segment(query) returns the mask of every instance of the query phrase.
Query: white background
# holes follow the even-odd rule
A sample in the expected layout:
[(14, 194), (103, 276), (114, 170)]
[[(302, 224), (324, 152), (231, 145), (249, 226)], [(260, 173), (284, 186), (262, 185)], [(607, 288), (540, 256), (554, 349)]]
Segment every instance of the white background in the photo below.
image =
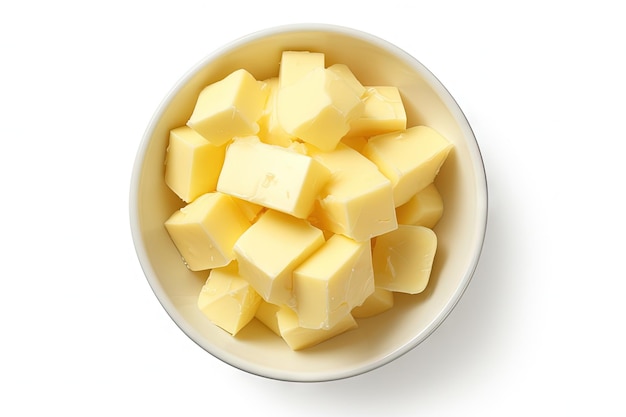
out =
[[(206, 1), (84, 2), (62, 0), (5, 2), (0, 5), (1, 240), (0, 341), (0, 416), (177, 415), (251, 415), (296, 416), (512, 416), (626, 416), (625, 320), (626, 316), (625, 221), (626, 18), (619, 1), (408, 1), (212, 2)], [(163, 98), (186, 71), (218, 47), (248, 33), (276, 25), (300, 22), (331, 23), (364, 30), (396, 44), (416, 57), (443, 82), (462, 107), (477, 136), (487, 170), (489, 191), (489, 224), (482, 259), (467, 293), (445, 323), (423, 344), (391, 364), (361, 376), (329, 383), (298, 384), (268, 380), (236, 370), (207, 354), (177, 328), (154, 297), (136, 259), (128, 219), (129, 182), (136, 151), (149, 120)]]

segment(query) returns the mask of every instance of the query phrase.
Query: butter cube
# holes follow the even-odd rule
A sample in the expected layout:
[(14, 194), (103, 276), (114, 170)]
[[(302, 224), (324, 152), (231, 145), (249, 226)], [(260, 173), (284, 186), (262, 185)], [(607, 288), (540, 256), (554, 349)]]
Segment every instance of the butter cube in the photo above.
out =
[(265, 143), (277, 145), (285, 147), (289, 147), (295, 138), (287, 133), (282, 127), (278, 121), (276, 108), (279, 84), (277, 76), (263, 81), (266, 83), (268, 90), (268, 98), (262, 115), (258, 122), (260, 129), (258, 135), (259, 139)]
[(397, 87), (389, 86), (371, 86), (366, 88), (366, 92), (363, 99), (364, 103), (364, 108), (361, 116), (352, 121), (347, 136), (373, 136), (391, 132), (405, 130), (407, 125), (407, 117), (400, 93)]
[(390, 291), (414, 294), (422, 292), (428, 284), (437, 247), (437, 237), (431, 229), (422, 226), (404, 225), (399, 225), (397, 230), (388, 233), (377, 237), (376, 244), (373, 250), (373, 266), (376, 286)]
[(247, 70), (239, 69), (220, 80), (205, 87), (200, 93), (191, 116), (186, 124), (195, 130), (213, 144), (219, 146), (224, 144), (236, 136), (243, 136), (256, 134), (259, 130), (257, 122), (261, 116), (266, 102), (268, 91), (263, 82), (257, 81)]
[(202, 194), (215, 191), (219, 175), (223, 164), (225, 152), (225, 146), (217, 146), (213, 145), (194, 130), (186, 126), (183, 126), (170, 131), (169, 144), (167, 149), (165, 165), (165, 182), (184, 202), (189, 203)]
[(227, 148), (224, 163), (217, 184), (217, 190), (241, 199), (286, 213), (299, 218), (305, 218), (311, 213), (315, 200), (324, 184), (329, 180), (328, 170), (315, 160), (292, 149), (263, 143), (255, 136), (242, 138), (236, 138)]
[(173, 242), (190, 270), (195, 271), (203, 270), (225, 266), (235, 258), (233, 247), (238, 238), (250, 227), (250, 223), (234, 202), (230, 196), (217, 192), (204, 194), (171, 215), (165, 222), (165, 226)]
[(319, 68), (311, 71), (301, 78), (288, 85), (282, 85), (278, 93), (277, 110), (278, 120), (286, 132), (325, 151), (333, 150), (341, 139), (349, 130), (351, 121), (360, 116), (363, 109), (363, 102), (343, 77), (330, 70), (323, 68)]
[(342, 234), (356, 240), (363, 241), (395, 229), (397, 225), (392, 186), (390, 181), (379, 171), (375, 164), (353, 149), (340, 142), (335, 150), (328, 152), (323, 152), (311, 147), (309, 153), (314, 160), (318, 161), (331, 172), (330, 179), (322, 190), (310, 218), (312, 223), (323, 229)]
[(392, 181), (394, 192), (394, 199), (396, 207), (406, 203), (414, 195), (433, 182), (441, 167), (445, 161), (453, 145), (435, 130), (426, 126), (415, 126), (400, 132), (396, 132), (375, 136), (370, 138), (362, 151), (364, 155), (375, 163), (383, 174)]
[(292, 275), (293, 270), (314, 252), (324, 244), (323, 232), (319, 229), (314, 227), (307, 221), (273, 210), (268, 210), (247, 230), (240, 237), (234, 245), (235, 258), (238, 262), (240, 275), (247, 279), (264, 300), (279, 305), (295, 306)]
[(333, 327), (343, 319), (356, 306), (361, 305), (374, 290), (374, 279), (370, 246), (370, 241), (358, 242), (339, 234), (335, 234), (319, 249), (293, 271), (293, 282), (296, 301), (296, 310), (300, 327), (315, 329), (328, 329)]
[(325, 67), (325, 55), (321, 53), (306, 51), (283, 51), (281, 55), (281, 60), (279, 70), (279, 83), (280, 87), (292, 84), (300, 80), (311, 71), (317, 69), (321, 69)]
[(393, 292), (379, 287), (376, 287), (374, 292), (367, 298), (363, 304), (354, 308), (351, 313), (353, 317), (359, 319), (372, 317), (388, 310), (392, 308), (394, 304), (394, 297)]
[(224, 267), (212, 269), (207, 280), (203, 286), (198, 298), (197, 305), (204, 315), (212, 322), (232, 335), (236, 335), (241, 329), (253, 319), (262, 299), (252, 288), (247, 281), (239, 276), (236, 262), (232, 262)]
[(405, 224), (410, 224), (424, 226), (432, 229), (442, 217), (444, 208), (442, 198), (435, 185), (432, 183), (425, 188), (417, 193), (406, 203), (396, 208), (396, 212), (398, 223)]
[(255, 316), (258, 320), (280, 337), (280, 330), (278, 324), (277, 313), (281, 310), (281, 306), (267, 302), (261, 298), (261, 301), (256, 311)]
[(358, 327), (357, 323), (350, 314), (345, 315), (335, 326), (329, 329), (310, 329), (301, 327), (296, 313), (287, 307), (283, 307), (276, 314), (278, 328), (281, 336), (292, 350), (296, 351), (311, 347), (345, 332), (354, 329)]
[(343, 64), (334, 64), (330, 66), (329, 65), (328, 69), (341, 77), (346, 81), (348, 85), (352, 90), (358, 97), (363, 97), (367, 90), (352, 72), (347, 65)]

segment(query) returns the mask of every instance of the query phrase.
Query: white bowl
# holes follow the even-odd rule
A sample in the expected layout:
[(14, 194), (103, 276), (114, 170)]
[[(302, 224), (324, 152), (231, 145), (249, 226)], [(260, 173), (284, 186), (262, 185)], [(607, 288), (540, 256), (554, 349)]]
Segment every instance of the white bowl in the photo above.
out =
[[(486, 229), (487, 211), (487, 187), (483, 163), (475, 137), (459, 106), (441, 83), (420, 62), (397, 47), (372, 35), (343, 27), (311, 24), (276, 27), (255, 33), (233, 42), (209, 55), (181, 79), (158, 108), (145, 133), (137, 154), (130, 188), (130, 222), (137, 255), (149, 284), (166, 311), (183, 332), (207, 352), (241, 370), (269, 378), (292, 381), (325, 381), (349, 377), (372, 370), (397, 358), (419, 345), (443, 322), (462, 296), (470, 281), (478, 262)], [(325, 52), (326, 64), (346, 63), (364, 85), (394, 85), (400, 89), (408, 116), (408, 126), (424, 124), (435, 128), (455, 145), (435, 182), (445, 202), (445, 214), (435, 229), (439, 243), (430, 283), (424, 293), (412, 296), (396, 294), (394, 308), (373, 318), (359, 320), (359, 328), (303, 351), (292, 352), (283, 340), (255, 320), (234, 337), (208, 322), (196, 306), (197, 296), (208, 273), (191, 273), (183, 264), (163, 225), (165, 221), (182, 203), (164, 184), (164, 160), (170, 129), (186, 124), (199, 92), (203, 87), (242, 67), (248, 70), (259, 80), (277, 75), (282, 50), (304, 50)]]

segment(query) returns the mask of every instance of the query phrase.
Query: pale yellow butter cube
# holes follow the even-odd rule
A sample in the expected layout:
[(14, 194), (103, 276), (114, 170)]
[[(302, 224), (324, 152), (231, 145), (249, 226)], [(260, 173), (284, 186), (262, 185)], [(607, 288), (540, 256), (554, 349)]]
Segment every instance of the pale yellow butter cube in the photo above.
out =
[(283, 51), (281, 55), (281, 60), (279, 70), (279, 84), (281, 87), (292, 84), (300, 80), (311, 71), (315, 69), (321, 69), (325, 67), (325, 55), (322, 53), (306, 51)]
[(243, 233), (234, 245), (234, 250), (240, 273), (266, 301), (276, 304), (283, 305), (295, 306), (292, 275), (293, 270), (321, 246), (324, 242), (323, 232), (306, 221), (274, 210), (266, 210), (250, 228)]
[(215, 191), (218, 178), (223, 164), (226, 146), (214, 146), (198, 133), (187, 126), (183, 126), (170, 131), (169, 142), (166, 155), (165, 168), (165, 182), (183, 201), (189, 203), (199, 196), (208, 192)]
[(437, 237), (431, 229), (422, 226), (404, 225), (399, 225), (397, 230), (388, 233), (377, 238), (372, 257), (373, 261), (374, 273), (376, 286), (390, 291), (414, 294), (422, 292), (428, 284), (437, 247)]
[(247, 70), (239, 69), (220, 80), (205, 87), (200, 93), (191, 116), (186, 124), (198, 132), (215, 146), (223, 145), (234, 137), (256, 134), (259, 130), (257, 122), (261, 116), (266, 103), (268, 91), (263, 82), (256, 80)]
[(346, 64), (333, 64), (328, 67), (328, 69), (343, 78), (358, 97), (363, 97), (367, 90), (361, 83)]
[(247, 281), (239, 276), (236, 262), (231, 262), (228, 266), (212, 269), (207, 280), (203, 286), (199, 295), (197, 303), (198, 307), (209, 320), (232, 335), (235, 335), (253, 319), (262, 299), (254, 290)]
[(256, 136), (242, 138), (236, 138), (227, 148), (225, 159), (218, 181), (217, 190), (241, 199), (286, 213), (299, 218), (305, 218), (311, 213), (315, 200), (324, 184), (329, 180), (328, 170), (315, 160), (308, 156), (289, 148), (262, 143)]
[(354, 308), (351, 313), (353, 317), (359, 319), (372, 317), (391, 309), (394, 304), (394, 297), (393, 292), (382, 288), (376, 287), (374, 292), (365, 300), (363, 304)]
[(277, 313), (281, 310), (281, 306), (267, 302), (261, 298), (261, 301), (256, 311), (255, 316), (258, 320), (266, 326), (276, 334), (280, 336), (280, 330), (278, 324)]
[(410, 224), (423, 226), (433, 229), (442, 217), (444, 208), (443, 204), (443, 200), (435, 184), (431, 184), (417, 193), (406, 203), (396, 208), (396, 212), (398, 223), (405, 224)]
[(333, 150), (341, 139), (349, 130), (351, 121), (360, 116), (363, 108), (363, 103), (345, 79), (334, 72), (324, 68), (312, 70), (300, 79), (292, 83), (281, 87), (278, 93), (277, 110), (278, 120), (286, 132), (325, 151)]
[(357, 328), (358, 324), (350, 314), (346, 315), (333, 327), (329, 329), (310, 329), (301, 327), (296, 313), (287, 307), (283, 307), (276, 314), (278, 328), (281, 336), (292, 350), (296, 351), (311, 347), (353, 329)]
[(373, 163), (358, 152), (340, 142), (335, 150), (328, 152), (323, 152), (311, 147), (309, 153), (313, 159), (317, 160), (331, 172), (331, 178), (322, 190), (310, 218), (312, 223), (323, 229), (342, 234), (357, 240), (363, 241), (395, 229), (397, 224), (391, 181), (383, 175)]
[(347, 136), (373, 136), (391, 132), (405, 130), (407, 125), (407, 117), (403, 102), (398, 88), (391, 86), (368, 86), (363, 98), (364, 104), (364, 108), (361, 116), (352, 121)]
[(375, 136), (370, 138), (362, 151), (364, 155), (375, 163), (383, 174), (391, 180), (394, 190), (394, 199), (396, 207), (406, 203), (415, 194), (433, 182), (441, 167), (447, 158), (453, 146), (448, 140), (432, 128), (425, 126), (415, 126), (402, 131)]
[(293, 271), (293, 282), (296, 301), (296, 310), (300, 327), (315, 329), (328, 329), (333, 327), (339, 322), (356, 306), (361, 305), (374, 290), (374, 279), (370, 246), (370, 241), (358, 242), (339, 234), (335, 234), (319, 249)]
[(165, 223), (165, 227), (178, 250), (190, 270), (195, 271), (204, 270), (224, 266), (231, 262), (234, 258), (233, 246), (237, 240), (251, 224), (234, 202), (230, 196), (217, 192), (204, 194), (171, 215)]
[(278, 121), (276, 108), (279, 84), (277, 76), (263, 81), (266, 83), (268, 90), (268, 98), (262, 115), (258, 122), (260, 130), (257, 135), (263, 143), (278, 145), (285, 147), (289, 147), (295, 138), (284, 130)]

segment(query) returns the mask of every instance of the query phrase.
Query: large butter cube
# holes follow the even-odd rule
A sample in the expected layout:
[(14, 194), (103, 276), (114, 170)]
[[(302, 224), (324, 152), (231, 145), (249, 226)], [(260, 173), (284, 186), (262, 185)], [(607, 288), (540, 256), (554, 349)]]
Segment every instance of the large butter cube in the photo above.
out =
[(377, 237), (372, 256), (376, 286), (390, 291), (414, 294), (422, 292), (428, 284), (437, 247), (437, 237), (431, 229), (422, 226), (404, 225), (399, 225), (397, 230)]
[(171, 238), (190, 270), (195, 271), (204, 270), (224, 266), (231, 262), (234, 258), (233, 246), (237, 240), (250, 226), (250, 222), (236, 205), (230, 196), (217, 192), (213, 192), (202, 195), (173, 214), (165, 221), (165, 226)]
[(228, 266), (212, 269), (207, 280), (202, 288), (197, 301), (198, 307), (209, 320), (232, 335), (236, 335), (241, 329), (253, 319), (262, 299), (254, 290), (247, 281), (239, 276), (236, 262), (231, 262)]
[(349, 130), (351, 121), (360, 116), (363, 108), (363, 102), (344, 78), (333, 71), (320, 67), (309, 72), (300, 79), (290, 84), (282, 86), (278, 92), (277, 111), (279, 121), (286, 132), (325, 151), (333, 150), (341, 139)]
[(325, 55), (322, 53), (306, 51), (283, 51), (281, 55), (281, 59), (279, 71), (279, 82), (281, 87), (292, 84), (300, 80), (311, 71), (317, 69), (321, 69), (325, 67)]
[(400, 93), (397, 87), (389, 86), (371, 86), (366, 88), (366, 92), (363, 97), (364, 107), (362, 115), (354, 120), (352, 122), (347, 136), (373, 136), (391, 132), (405, 130), (407, 123), (407, 117)]
[(287, 147), (291, 145), (294, 138), (283, 129), (278, 120), (276, 108), (279, 84), (277, 76), (263, 81), (266, 83), (268, 90), (268, 98), (262, 115), (258, 122), (260, 129), (257, 136), (259, 137), (262, 142)]
[(354, 308), (351, 313), (353, 317), (359, 319), (372, 317), (388, 310), (392, 308), (394, 304), (394, 296), (392, 291), (377, 287), (373, 293), (365, 300), (363, 304)]
[(257, 122), (261, 116), (266, 102), (268, 92), (263, 82), (257, 80), (247, 71), (242, 68), (233, 72), (221, 80), (207, 86), (201, 91), (187, 125), (195, 130), (213, 144), (217, 146), (222, 145), (236, 136), (243, 136), (256, 134), (259, 129)]
[(329, 180), (328, 170), (315, 160), (292, 149), (262, 143), (256, 136), (242, 138), (236, 138), (227, 148), (225, 159), (218, 181), (217, 190), (238, 198), (302, 218), (306, 218), (312, 211), (315, 200), (324, 184)]
[(240, 274), (247, 279), (256, 291), (262, 296), (264, 300), (275, 304), (295, 306), (292, 275), (294, 269), (320, 247), (324, 242), (323, 232), (319, 229), (314, 227), (307, 221), (273, 210), (268, 210), (247, 230), (243, 233), (234, 246), (235, 257), (238, 262)]
[(449, 141), (432, 128), (425, 126), (415, 126), (402, 131), (375, 136), (370, 138), (362, 151), (364, 155), (374, 162), (385, 176), (391, 180), (394, 190), (394, 198), (396, 207), (406, 203), (416, 193), (432, 183), (446, 159), (453, 146)]
[(296, 309), (300, 327), (315, 329), (328, 329), (333, 327), (339, 322), (356, 306), (361, 305), (374, 290), (374, 279), (370, 246), (370, 241), (358, 242), (339, 234), (335, 234), (317, 251), (293, 271), (293, 282), (296, 301)]
[(215, 191), (219, 175), (223, 164), (225, 152), (225, 145), (217, 146), (212, 144), (194, 130), (186, 126), (183, 126), (170, 131), (169, 144), (167, 149), (165, 165), (165, 183), (184, 201), (189, 203), (202, 194)]
[(417, 193), (406, 203), (401, 206), (397, 207), (396, 212), (398, 223), (405, 224), (421, 225), (432, 229), (442, 217), (444, 208), (442, 198), (435, 184), (431, 184)]
[(309, 153), (313, 159), (317, 160), (331, 172), (331, 178), (322, 190), (311, 216), (312, 223), (323, 229), (342, 234), (357, 240), (363, 241), (395, 229), (397, 225), (391, 182), (378, 169), (376, 165), (355, 150), (340, 142), (335, 150), (328, 152), (322, 152), (311, 147)]
[(345, 315), (335, 326), (329, 329), (310, 329), (301, 327), (296, 313), (287, 307), (283, 307), (276, 313), (277, 325), (281, 336), (292, 350), (296, 351), (311, 347), (350, 330), (357, 328), (358, 326), (354, 318), (349, 314)]

